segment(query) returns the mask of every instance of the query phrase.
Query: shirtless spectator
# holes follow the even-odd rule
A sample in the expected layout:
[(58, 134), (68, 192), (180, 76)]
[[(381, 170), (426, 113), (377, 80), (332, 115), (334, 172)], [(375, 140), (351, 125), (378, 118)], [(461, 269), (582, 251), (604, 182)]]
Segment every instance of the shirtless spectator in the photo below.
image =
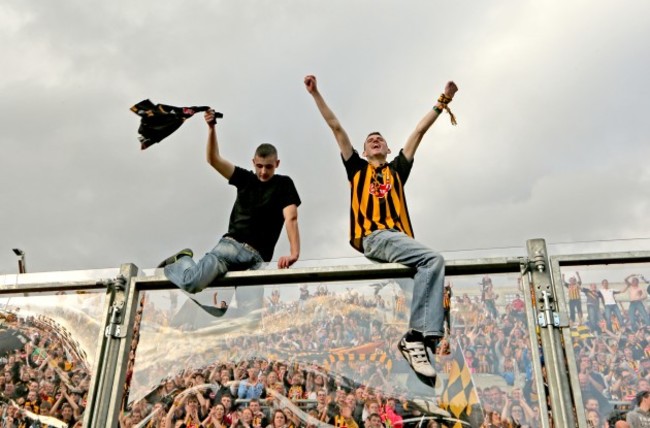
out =
[[(646, 309), (644, 305), (647, 295), (641, 288), (639, 282), (640, 277), (647, 284), (648, 282), (641, 274), (631, 274), (625, 278), (626, 285), (621, 292), (629, 291), (629, 300), (630, 300), (628, 312), (629, 324), (629, 328), (633, 330), (644, 327), (650, 324), (650, 320)], [(640, 325), (637, 326), (637, 316), (639, 317)]]

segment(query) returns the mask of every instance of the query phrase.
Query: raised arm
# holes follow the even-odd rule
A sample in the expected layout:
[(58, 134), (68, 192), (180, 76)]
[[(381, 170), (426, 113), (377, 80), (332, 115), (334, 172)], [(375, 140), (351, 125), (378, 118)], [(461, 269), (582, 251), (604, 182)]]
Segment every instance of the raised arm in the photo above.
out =
[(285, 226), (290, 246), (290, 256), (282, 256), (278, 261), (278, 268), (287, 268), (289, 267), (298, 260), (300, 252), (300, 240), (298, 224), (298, 212), (296, 204), (286, 206), (283, 210), (283, 213), (285, 221)]
[(426, 113), (426, 114), (417, 125), (415, 129), (408, 138), (403, 149), (403, 153), (408, 160), (413, 160), (415, 154), (424, 135), (446, 107), (447, 105), (453, 98), (458, 89), (454, 82), (451, 81), (446, 84), (443, 94), (433, 109)]
[(216, 122), (213, 109), (204, 113), (204, 117), (208, 126), (208, 138), (206, 152), (208, 163), (224, 177), (228, 180), (232, 177), (235, 169), (234, 165), (220, 155), (217, 139), (216, 130), (215, 128)]
[(326, 103), (318, 90), (317, 85), (316, 77), (312, 75), (308, 75), (304, 79), (305, 86), (307, 90), (312, 96), (322, 116), (334, 134), (336, 140), (344, 160), (348, 160), (353, 155), (353, 147), (346, 132), (342, 127), (338, 119)]

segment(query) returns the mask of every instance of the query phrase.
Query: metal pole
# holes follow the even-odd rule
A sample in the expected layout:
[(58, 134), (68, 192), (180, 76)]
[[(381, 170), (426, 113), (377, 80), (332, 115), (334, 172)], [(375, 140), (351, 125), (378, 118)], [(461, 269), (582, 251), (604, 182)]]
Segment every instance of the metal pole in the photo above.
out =
[(25, 252), (17, 248), (15, 248), (11, 250), (15, 253), (15, 255), (19, 257), (18, 261), (19, 273), (22, 274), (26, 273)]
[(138, 269), (134, 264), (123, 264), (120, 269), (120, 275), (114, 281), (110, 281), (111, 294), (105, 316), (105, 325), (101, 342), (98, 346), (99, 357), (97, 373), (92, 382), (88, 405), (84, 418), (84, 426), (91, 428), (101, 428), (118, 426), (118, 417), (120, 409), (119, 401), (126, 374), (126, 359), (121, 355), (128, 352), (132, 335), (132, 324), (135, 317), (135, 309), (127, 298), (134, 293), (130, 290), (131, 278), (137, 275)]
[[(567, 367), (562, 344), (561, 327), (568, 327), (566, 320), (566, 314), (561, 314), (560, 311), (565, 311), (565, 306), (558, 303), (558, 291), (552, 280), (549, 261), (545, 241), (541, 239), (534, 239), (527, 242), (531, 278), (535, 295), (540, 336), (544, 357), (551, 411), (555, 426), (568, 427), (576, 426), (576, 420), (573, 408), (573, 400)], [(562, 295), (559, 299), (563, 304)]]

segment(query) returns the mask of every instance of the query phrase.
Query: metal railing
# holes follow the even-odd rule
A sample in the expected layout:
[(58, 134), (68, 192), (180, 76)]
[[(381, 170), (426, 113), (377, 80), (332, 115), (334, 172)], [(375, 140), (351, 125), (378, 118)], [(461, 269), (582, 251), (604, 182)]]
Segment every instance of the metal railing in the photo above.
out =
[[(518, 257), (485, 258), (447, 261), (446, 276), (452, 279), (459, 276), (494, 274), (521, 274), (536, 388), (540, 395), (540, 426), (551, 427), (547, 414), (551, 414), (555, 426), (587, 426), (572, 348), (562, 345), (571, 341), (571, 333), (567, 321), (567, 304), (559, 280), (562, 267), (609, 264), (650, 263), (650, 252), (639, 252), (548, 257), (544, 240), (529, 240), (526, 253)], [(31, 296), (65, 292), (105, 292), (105, 304), (98, 322), (101, 327), (96, 341), (95, 360), (84, 417), (84, 426), (91, 427), (117, 426), (123, 399), (133, 331), (141, 292), (153, 290), (176, 290), (159, 269), (148, 275), (134, 265), (126, 264), (117, 269), (68, 272), (36, 273), (0, 276), (0, 296)], [(231, 272), (210, 287), (240, 287), (279, 284), (298, 284), (412, 277), (414, 270), (401, 265), (387, 263), (255, 271)], [(550, 409), (547, 408), (544, 391), (548, 392)], [(545, 365), (546, 379), (542, 374), (542, 356)]]

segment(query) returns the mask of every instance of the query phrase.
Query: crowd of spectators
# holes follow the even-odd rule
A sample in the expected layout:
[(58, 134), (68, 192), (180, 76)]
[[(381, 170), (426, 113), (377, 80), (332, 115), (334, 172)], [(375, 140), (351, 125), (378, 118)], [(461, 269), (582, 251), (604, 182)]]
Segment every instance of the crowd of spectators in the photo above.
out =
[[(522, 289), (512, 283), (496, 289), (487, 275), (473, 289), (465, 287), (459, 292), (449, 283), (451, 315), (450, 332), (451, 355), (435, 357), (439, 375), (436, 396), (415, 392), (407, 382), (409, 370), (394, 345), (404, 330), (408, 312), (408, 297), (394, 284), (375, 284), (375, 293), (364, 294), (353, 289), (333, 292), (323, 285), (303, 286), (297, 298), (286, 298), (276, 288), (266, 299), (257, 330), (210, 336), (204, 352), (197, 349), (179, 360), (176, 354), (168, 355), (174, 366), (163, 361), (147, 362), (152, 357), (140, 347), (151, 331), (170, 335), (172, 312), (159, 308), (143, 296), (138, 311), (131, 349), (127, 386), (141, 385), (125, 395), (124, 410), (120, 418), (121, 428), (145, 427), (152, 428), (311, 428), (327, 424), (348, 428), (386, 428), (452, 426), (450, 421), (428, 413), (418, 400), (439, 400), (452, 368), (455, 348), (460, 346), (467, 370), (472, 374), (482, 416), (475, 427), (540, 427), (540, 401), (547, 394), (537, 391)], [(573, 346), (586, 417), (594, 427), (610, 427), (628, 411), (640, 392), (650, 391), (650, 332), (647, 321), (645, 278), (641, 275), (629, 275), (622, 284), (603, 282), (584, 286), (578, 273), (567, 280), (565, 289), (573, 328), (580, 333), (573, 335)], [(62, 326), (47, 316), (23, 317), (7, 311), (1, 328), (22, 333), (25, 343), (0, 355), (0, 396), (2, 403), (2, 428), (39, 426), (33, 415), (51, 416), (64, 421), (71, 427), (80, 427), (91, 371), (82, 348)], [(191, 331), (178, 335), (189, 341), (184, 344), (170, 339), (174, 346), (192, 348)]]
[(90, 381), (91, 373), (84, 353), (68, 331), (54, 320), (43, 315), (21, 317), (18, 309), (6, 309), (0, 316), (2, 320), (0, 331), (2, 338), (0, 361), (0, 398), (1, 428), (25, 428), (48, 427), (47, 421), (55, 419), (69, 427), (81, 427)]
[[(599, 284), (593, 283), (583, 286), (579, 271), (574, 273), (565, 284), (567, 296), (573, 303), (575, 309), (570, 312), (570, 320), (576, 332), (573, 336), (574, 352), (585, 412), (595, 427), (613, 426), (613, 419), (623, 419), (625, 411), (634, 406), (638, 394), (650, 390), (650, 325), (646, 305), (650, 284), (642, 274), (630, 274), (618, 285), (611, 285), (607, 279), (602, 279)], [(587, 305), (587, 318), (583, 317), (582, 305)]]
[[(230, 335), (214, 345), (217, 349), (227, 349), (227, 353), (216, 351), (202, 359), (196, 357), (185, 368), (166, 378), (145, 397), (137, 397), (122, 418), (122, 426), (175, 427), (238, 427), (304, 426), (322, 423), (353, 428), (371, 426), (375, 428), (423, 424), (420, 409), (405, 382), (406, 372), (394, 345), (403, 330), (407, 318), (408, 298), (399, 291), (363, 294), (350, 289), (336, 293), (321, 285), (311, 290), (304, 285), (296, 299), (283, 299), (279, 290), (274, 290), (267, 299), (259, 331), (243, 335)], [(540, 397), (534, 377), (530, 338), (521, 285), (508, 284), (500, 296), (487, 275), (473, 288), (457, 294), (452, 285), (450, 339), (453, 354), (455, 346), (461, 347), (468, 370), (472, 373), (483, 416), (482, 427), (540, 427)], [(619, 322), (613, 309), (602, 306), (595, 312), (591, 307), (584, 319), (580, 317), (581, 309), (573, 302), (574, 326), (585, 325), (592, 329), (591, 335), (575, 335), (575, 350), (587, 417), (599, 427), (607, 425), (612, 417), (624, 418), (624, 411), (638, 392), (650, 384), (650, 332), (643, 323), (645, 305), (642, 299), (633, 310), (617, 301), (621, 318)], [(438, 384), (438, 398), (453, 364), (451, 356), (436, 357), (436, 365), (442, 379)], [(353, 355), (359, 347), (382, 358), (326, 358), (331, 354), (344, 350)], [(629, 276), (625, 287), (613, 286), (618, 291), (638, 290), (637, 276)], [(568, 279), (582, 288), (581, 305), (587, 300), (586, 290), (594, 287), (582, 287), (579, 278)], [(149, 382), (160, 374), (159, 370), (154, 376), (136, 373)], [(445, 420), (435, 417), (427, 420), (444, 426)], [(605, 319), (605, 314), (611, 314), (611, 328)], [(390, 290), (384, 285), (376, 285), (377, 290)]]
[[(297, 299), (283, 299), (277, 289), (267, 298), (260, 330), (251, 334), (233, 335), (220, 339), (214, 337), (214, 351), (195, 356), (185, 369), (170, 371), (161, 376), (160, 364), (141, 371), (136, 366), (132, 378), (156, 387), (147, 394), (135, 394), (122, 418), (122, 427), (142, 426), (153, 427), (201, 426), (266, 427), (285, 417), (276, 426), (295, 427), (326, 423), (343, 427), (384, 427), (446, 423), (438, 417), (423, 418), (417, 398), (406, 384), (408, 369), (394, 345), (404, 331), (409, 297), (385, 284), (376, 284), (376, 293), (363, 294), (351, 289), (336, 294), (320, 284), (311, 290), (303, 286)], [(458, 345), (463, 351), (468, 370), (474, 375), (482, 412), (495, 413), (504, 422), (516, 420), (522, 426), (539, 426), (539, 408), (532, 367), (530, 344), (521, 294), (515, 293), (507, 299), (500, 298), (493, 289), (490, 278), (485, 277), (475, 290), (452, 297), (451, 354)], [(154, 318), (167, 321), (173, 317), (145, 303), (142, 315), (143, 329), (153, 329)], [(452, 367), (452, 355), (437, 357), (436, 363), (441, 379), (438, 383), (438, 396)], [(250, 399), (265, 412), (262, 424), (249, 422)], [(351, 358), (341, 358), (340, 354), (355, 355)], [(349, 418), (345, 402), (352, 412)]]

